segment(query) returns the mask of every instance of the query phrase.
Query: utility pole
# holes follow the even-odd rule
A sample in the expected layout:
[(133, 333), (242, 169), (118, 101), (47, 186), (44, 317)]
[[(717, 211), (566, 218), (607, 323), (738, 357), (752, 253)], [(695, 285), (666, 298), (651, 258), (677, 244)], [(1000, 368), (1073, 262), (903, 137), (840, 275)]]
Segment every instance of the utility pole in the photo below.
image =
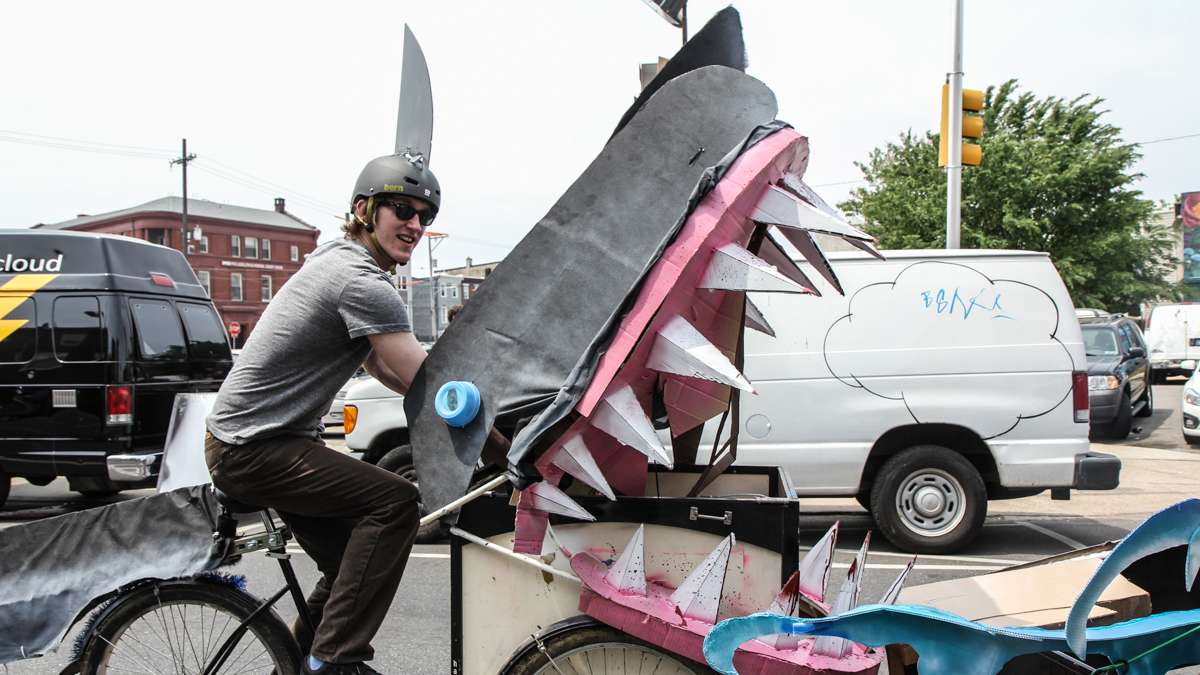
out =
[(169, 165), (182, 164), (182, 211), (181, 234), (181, 250), (186, 258), (187, 252), (188, 201), (187, 182), (187, 169), (188, 163), (197, 158), (194, 153), (189, 155), (187, 151), (187, 141), (185, 137), (182, 140), (182, 150), (180, 158), (171, 160)]
[(424, 235), (428, 243), (428, 249), (431, 308), (431, 332), (432, 338), (435, 342), (438, 337), (438, 287), (434, 265), (433, 252), (435, 248), (435, 239), (439, 245), (443, 239), (449, 235), (431, 231), (427, 231)]
[(963, 69), (962, 62), (963, 40), (963, 0), (953, 0), (955, 4), (954, 28), (953, 66), (949, 76), (950, 88), (948, 106), (949, 112), (948, 127), (947, 196), (946, 241), (946, 249), (960, 249), (962, 166), (962, 115)]

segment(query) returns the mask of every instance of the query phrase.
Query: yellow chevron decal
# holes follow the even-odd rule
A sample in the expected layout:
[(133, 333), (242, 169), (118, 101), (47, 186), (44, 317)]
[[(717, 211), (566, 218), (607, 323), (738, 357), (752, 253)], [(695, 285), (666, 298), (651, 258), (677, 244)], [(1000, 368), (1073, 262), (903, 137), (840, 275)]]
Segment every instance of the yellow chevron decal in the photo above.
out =
[(58, 276), (57, 274), (24, 274), (15, 276), (0, 287), (0, 341), (7, 339), (11, 334), (29, 322), (23, 319), (4, 319), (8, 314), (22, 304), (35, 292), (40, 289)]

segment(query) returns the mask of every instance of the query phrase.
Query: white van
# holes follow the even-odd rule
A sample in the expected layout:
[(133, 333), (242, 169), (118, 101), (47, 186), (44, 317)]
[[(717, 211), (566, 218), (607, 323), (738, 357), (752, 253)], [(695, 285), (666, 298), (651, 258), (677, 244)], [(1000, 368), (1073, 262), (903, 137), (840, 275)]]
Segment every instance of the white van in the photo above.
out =
[[(1055, 498), (1069, 498), (1069, 489), (1114, 489), (1121, 465), (1117, 457), (1089, 452), (1087, 364), (1070, 296), (1046, 253), (994, 250), (886, 250), (884, 262), (857, 252), (829, 254), (845, 292), (843, 297), (806, 267), (824, 297), (763, 293), (750, 296), (777, 334), (773, 337), (753, 330), (746, 331), (744, 372), (760, 393), (741, 397), (738, 463), (786, 467), (800, 496), (854, 496), (871, 511), (879, 529), (896, 547), (913, 552), (946, 552), (964, 547), (981, 529), (989, 500), (1025, 496), (1051, 489)], [(716, 424), (708, 424), (700, 447), (703, 456), (711, 447)]]
[(1170, 375), (1191, 375), (1200, 359), (1200, 304), (1163, 304), (1152, 307), (1146, 324), (1145, 337), (1150, 350), (1151, 371), (1156, 382), (1160, 382)]

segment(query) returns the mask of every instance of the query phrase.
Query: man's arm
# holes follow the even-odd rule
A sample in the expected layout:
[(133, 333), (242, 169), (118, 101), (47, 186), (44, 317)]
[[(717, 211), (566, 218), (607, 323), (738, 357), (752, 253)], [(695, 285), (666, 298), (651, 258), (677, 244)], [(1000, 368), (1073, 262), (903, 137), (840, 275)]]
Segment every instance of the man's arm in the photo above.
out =
[(397, 332), (369, 335), (372, 351), (364, 364), (369, 373), (389, 388), (401, 394), (405, 394), (413, 380), (417, 371), (426, 357), (426, 353), (411, 332)]

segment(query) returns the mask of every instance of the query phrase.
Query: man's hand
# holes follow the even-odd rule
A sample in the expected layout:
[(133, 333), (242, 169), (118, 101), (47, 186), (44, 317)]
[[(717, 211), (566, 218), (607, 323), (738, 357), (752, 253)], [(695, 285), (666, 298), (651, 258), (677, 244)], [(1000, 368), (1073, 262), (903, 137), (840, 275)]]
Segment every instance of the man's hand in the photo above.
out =
[(369, 373), (390, 389), (401, 394), (405, 394), (412, 382), (417, 371), (426, 357), (426, 353), (411, 332), (378, 334), (368, 336), (372, 346), (372, 351), (363, 365)]

